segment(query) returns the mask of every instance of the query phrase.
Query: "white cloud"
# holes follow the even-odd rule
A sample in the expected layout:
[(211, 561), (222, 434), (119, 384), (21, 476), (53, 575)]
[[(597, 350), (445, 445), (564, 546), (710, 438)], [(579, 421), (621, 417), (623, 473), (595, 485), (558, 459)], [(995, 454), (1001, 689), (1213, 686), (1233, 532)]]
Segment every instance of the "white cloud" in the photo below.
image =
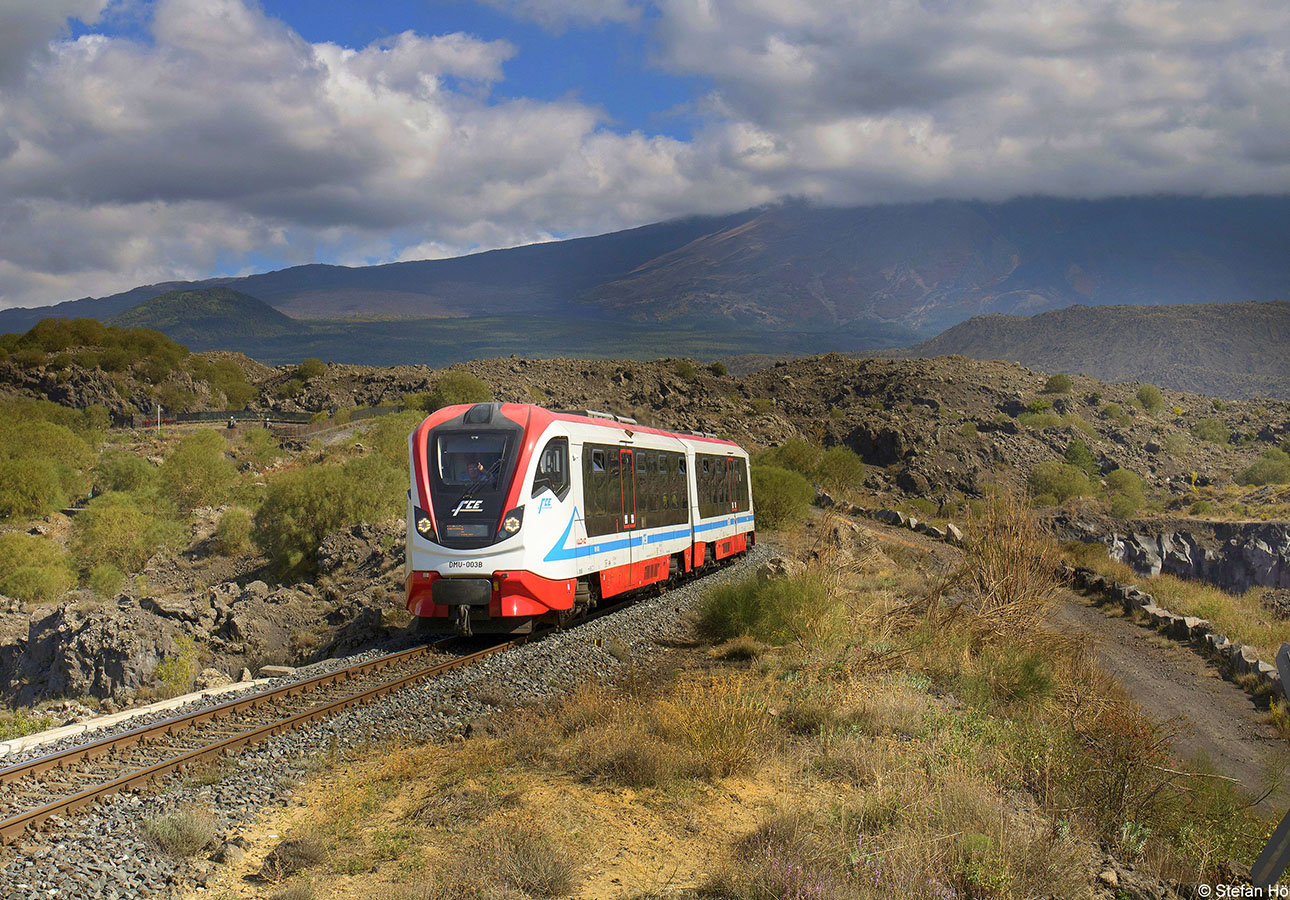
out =
[(643, 0), (496, 1), (495, 5), (549, 25), (625, 23), (648, 30), (656, 65), (711, 85), (693, 104), (698, 123), (692, 140), (611, 130), (602, 111), (576, 100), (497, 99), (492, 92), (520, 47), (461, 34), (429, 36), (406, 32), (362, 48), (309, 42), (247, 0), (156, 0), (149, 42), (95, 34), (62, 40), (69, 14), (91, 20), (103, 12), (103, 0), (23, 1), (0, 10), (0, 276), (0, 305), (51, 302), (161, 280), (240, 270), (251, 252), (294, 263), (322, 256), (355, 261), (436, 256), (621, 228), (687, 213), (730, 211), (791, 194), (836, 203), (1048, 193), (1085, 196), (1163, 191), (1194, 193), (1290, 193), (1290, 6), (1277, 0), (921, 0), (841, 4), (828, 0), (656, 0), (647, 11)]
[(0, 8), (0, 86), (19, 80), (36, 58), (48, 55), (50, 42), (66, 32), (68, 18), (77, 18), (89, 25), (95, 23), (107, 5), (109, 0), (7, 0)]

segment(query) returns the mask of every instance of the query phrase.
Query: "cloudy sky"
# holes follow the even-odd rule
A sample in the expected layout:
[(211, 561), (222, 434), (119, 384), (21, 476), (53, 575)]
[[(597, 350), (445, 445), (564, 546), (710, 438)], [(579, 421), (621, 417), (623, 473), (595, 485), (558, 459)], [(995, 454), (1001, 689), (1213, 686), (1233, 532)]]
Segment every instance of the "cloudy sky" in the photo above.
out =
[(381, 0), (0, 0), (0, 306), (36, 305), (110, 293), (144, 283), (258, 271), (311, 261), (360, 264), (432, 257), (619, 229), (679, 215), (737, 210), (787, 195), (843, 204), (953, 197), (1000, 199), (1028, 193), (1086, 196), (1170, 192), (1219, 194), (1290, 193), (1290, 3), (1274, 0)]

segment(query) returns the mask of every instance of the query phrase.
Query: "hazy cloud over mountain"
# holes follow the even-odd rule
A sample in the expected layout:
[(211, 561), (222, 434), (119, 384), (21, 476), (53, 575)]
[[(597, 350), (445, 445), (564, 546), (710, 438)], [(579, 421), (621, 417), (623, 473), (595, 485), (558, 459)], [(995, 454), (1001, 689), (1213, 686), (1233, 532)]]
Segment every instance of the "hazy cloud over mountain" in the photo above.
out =
[(526, 48), (512, 40), (407, 31), (363, 47), (305, 40), (291, 25), (242, 0), (159, 0), (145, 8), (146, 31), (135, 35), (88, 32), (67, 39), (68, 16), (90, 24), (113, 10), (94, 0), (8, 4), (0, 9), (0, 305), (29, 304), (107, 293), (140, 283), (323, 259), (346, 262), (430, 256), (629, 226), (686, 213), (734, 210), (790, 194), (835, 203), (1046, 193), (1077, 196), (1157, 192), (1290, 192), (1290, 7), (1279, 0), (1063, 2), (972, 0), (839, 4), (822, 0), (662, 0), (649, 6), (624, 0), (490, 0), (490, 5), (555, 29), (589, 26), (586, 40), (600, 40), (604, 28), (644, 29), (655, 66), (705, 85), (691, 100), (697, 123), (689, 139), (617, 129), (607, 111), (572, 96), (536, 100), (507, 80), (507, 66)]

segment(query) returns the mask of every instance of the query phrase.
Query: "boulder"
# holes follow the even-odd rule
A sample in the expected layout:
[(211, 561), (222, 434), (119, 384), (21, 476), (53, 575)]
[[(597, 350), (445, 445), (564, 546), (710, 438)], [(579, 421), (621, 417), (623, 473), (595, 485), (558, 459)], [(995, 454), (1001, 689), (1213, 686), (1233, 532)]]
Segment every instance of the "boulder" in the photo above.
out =
[(264, 678), (273, 678), (286, 677), (294, 674), (296, 670), (294, 667), (278, 665), (265, 665), (260, 667), (257, 677)]
[(197, 690), (205, 690), (213, 688), (220, 687), (233, 683), (232, 678), (223, 671), (213, 668), (204, 668), (197, 676), (195, 680), (195, 686)]
[(776, 556), (760, 566), (757, 571), (757, 576), (763, 580), (767, 580), (799, 574), (805, 569), (804, 564), (794, 559)]
[(881, 509), (873, 513), (873, 519), (894, 526), (907, 527), (909, 519), (904, 513), (896, 510), (886, 509)]
[(960, 546), (963, 544), (964, 538), (963, 532), (953, 523), (946, 523), (946, 540), (953, 545)]

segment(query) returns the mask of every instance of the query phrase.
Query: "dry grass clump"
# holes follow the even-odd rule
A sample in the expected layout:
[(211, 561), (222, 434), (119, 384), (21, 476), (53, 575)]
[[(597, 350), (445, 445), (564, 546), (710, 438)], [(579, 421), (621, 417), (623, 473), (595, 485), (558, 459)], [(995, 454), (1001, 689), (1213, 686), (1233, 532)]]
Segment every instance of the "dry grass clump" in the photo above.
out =
[(968, 520), (964, 543), (965, 567), (961, 575), (975, 590), (971, 603), (975, 624), (998, 634), (1018, 635), (1032, 630), (1040, 624), (1057, 599), (1060, 587), (1056, 573), (1060, 555), (1057, 545), (1037, 520), (1025, 498), (1013, 492), (1000, 491)]
[(214, 838), (216, 831), (215, 819), (211, 811), (204, 807), (192, 805), (183, 807), (169, 814), (145, 819), (142, 824), (143, 831), (164, 851), (174, 856), (183, 857), (194, 855), (203, 848)]
[(729, 661), (749, 661), (757, 659), (768, 649), (767, 645), (748, 635), (741, 635), (727, 641), (715, 647), (712, 654), (714, 658)]
[(576, 887), (578, 870), (576, 859), (565, 847), (557, 834), (540, 826), (522, 823), (499, 823), (478, 828), (458, 850), (449, 857), (444, 868), (425, 877), (401, 892), (400, 900), (520, 900), (535, 897), (544, 898), (566, 896)]
[(266, 857), (259, 872), (261, 878), (274, 883), (284, 880), (306, 869), (319, 865), (327, 858), (327, 851), (323, 842), (317, 835), (307, 834), (300, 837), (282, 841)]

